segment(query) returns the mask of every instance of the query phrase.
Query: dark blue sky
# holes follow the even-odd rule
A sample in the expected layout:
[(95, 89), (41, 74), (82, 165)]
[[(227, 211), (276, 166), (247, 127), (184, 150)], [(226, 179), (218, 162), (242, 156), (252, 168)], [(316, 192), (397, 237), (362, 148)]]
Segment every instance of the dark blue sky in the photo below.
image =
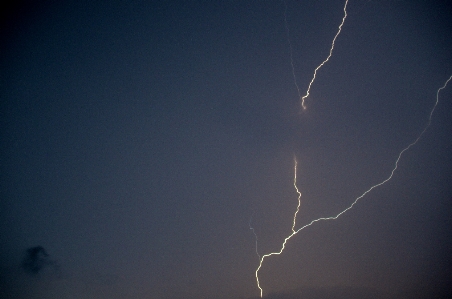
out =
[[(302, 114), (291, 67), (283, 1), (62, 1), (65, 3), (21, 4), (4, 11), (2, 24), (0, 106), (1, 133), (0, 210), (0, 294), (9, 298), (258, 298), (259, 294), (254, 275), (259, 262), (255, 252), (255, 239), (248, 226), (252, 214), (260, 255), (279, 250), (283, 239), (290, 234), (297, 198), (293, 183), (293, 156), (299, 160), (297, 176), (302, 199), (297, 228), (319, 217), (334, 216), (351, 204), (362, 193), (389, 176), (400, 151), (415, 140), (426, 124), (439, 89), (452, 74), (451, 1), (349, 1), (347, 18), (335, 46), (332, 58), (318, 73), (306, 103), (308, 108)], [(431, 125), (418, 143), (403, 155), (392, 180), (365, 196), (355, 207), (336, 220), (314, 224), (291, 239), (282, 255), (266, 259), (259, 276), (267, 298), (445, 298), (450, 297), (452, 241), (452, 138), (452, 85), (441, 91)], [(296, 81), (304, 95), (316, 67), (325, 59), (342, 18), (344, 1), (287, 1), (287, 15)], [(28, 249), (42, 246), (48, 255), (38, 273), (28, 273), (21, 265)]]

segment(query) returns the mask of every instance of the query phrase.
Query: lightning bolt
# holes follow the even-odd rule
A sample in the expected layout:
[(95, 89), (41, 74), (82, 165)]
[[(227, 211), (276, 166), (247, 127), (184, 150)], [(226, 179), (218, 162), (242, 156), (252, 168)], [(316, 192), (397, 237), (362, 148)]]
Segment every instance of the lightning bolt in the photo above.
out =
[[(346, 0), (345, 3), (343, 10), (344, 12), (344, 16), (341, 23), (338, 28), (338, 31), (335, 36), (332, 42), (328, 57), (314, 70), (313, 78), (311, 80), (308, 86), (308, 88), (305, 95), (301, 97), (301, 106), (303, 110), (306, 110), (305, 100), (309, 97), (311, 87), (315, 80), (318, 71), (322, 66), (328, 62), (332, 55), (333, 50), (335, 45), (335, 42), (340, 33), (341, 33), (342, 27), (344, 24), (347, 14), (346, 7), (347, 9), (348, 0)], [(296, 80), (293, 68), (292, 50), (291, 48), (290, 41), (289, 39), (289, 44), (291, 53), (292, 71), (293, 73), (294, 79), (296, 82)], [(285, 21), (287, 32), (288, 36), (289, 34), (287, 22), (286, 13), (285, 14)], [(297, 83), (295, 82), (299, 95), (301, 95), (300, 94)], [(286, 8), (287, 10), (287, 6), (286, 4)]]
[[(283, 251), (289, 239), (290, 239), (298, 233), (303, 230), (317, 222), (331, 220), (335, 220), (348, 211), (353, 208), (356, 203), (367, 194), (376, 188), (383, 185), (390, 180), (393, 176), (398, 167), (398, 164), (403, 154), (416, 144), (421, 138), (430, 126), (433, 114), (438, 104), (439, 100), (439, 94), (441, 90), (445, 89), (447, 85), (452, 79), (452, 74), (444, 84), (444, 85), (437, 90), (436, 95), (436, 100), (434, 105), (430, 112), (429, 116), (428, 121), (424, 128), (415, 140), (403, 149), (399, 154), (396, 160), (393, 168), (388, 177), (384, 180), (379, 183), (374, 185), (367, 190), (353, 201), (350, 206), (349, 206), (335, 216), (327, 217), (323, 217), (313, 220), (309, 223), (296, 230), (295, 231), (295, 226), (296, 218), (301, 202), (301, 194), (298, 189), (296, 184), (297, 162), (296, 158), (294, 158), (294, 167), (295, 171), (294, 180), (294, 186), (296, 190), (299, 195), (298, 200), (298, 204), (297, 209), (294, 216), (292, 228), (292, 232), (289, 236), (285, 238), (281, 248), (279, 251), (263, 255), (260, 259), (259, 265), (255, 273), (256, 277), (257, 285), (260, 290), (260, 297), (262, 298), (263, 294), (263, 290), (260, 285), (258, 274), (262, 266), (264, 259), (270, 256), (275, 255), (280, 255)], [(256, 243), (257, 241), (257, 235), (256, 237)]]
[(301, 205), (301, 193), (298, 188), (297, 185), (297, 168), (298, 162), (295, 155), (294, 156), (294, 179), (293, 184), (296, 191), (298, 195), (298, 203), (295, 214), (294, 215), (292, 228), (292, 232), (295, 233), (295, 229), (296, 219), (298, 213)]
[[(275, 254), (280, 254), (284, 248), (287, 241), (289, 239), (298, 232), (295, 229), (297, 215), (299, 211), (301, 204), (301, 193), (298, 188), (297, 185), (297, 170), (298, 162), (296, 157), (294, 154), (294, 179), (293, 184), (296, 191), (298, 195), (298, 203), (295, 214), (294, 215), (292, 227), (292, 234), (284, 240), (283, 247), (279, 253), (273, 253), (267, 254), (261, 257), (258, 255), (260, 260), (260, 264), (256, 271), (256, 275), (257, 285), (260, 290), (260, 295), (262, 299), (263, 293), (263, 289), (261, 288), (258, 276), (258, 272), (260, 269), (262, 265), (263, 261), (266, 256), (269, 256)], [(257, 236), (254, 231), (254, 230), (250, 225), (250, 229), (252, 229), (256, 239), (256, 254), (257, 252)]]

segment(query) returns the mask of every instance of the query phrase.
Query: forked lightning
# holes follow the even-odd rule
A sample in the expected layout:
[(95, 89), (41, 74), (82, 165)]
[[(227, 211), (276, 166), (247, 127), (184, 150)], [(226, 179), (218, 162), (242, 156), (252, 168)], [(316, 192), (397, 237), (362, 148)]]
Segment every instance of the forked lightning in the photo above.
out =
[[(255, 273), (257, 285), (260, 291), (260, 297), (262, 298), (263, 294), (263, 290), (260, 283), (258, 274), (263, 265), (263, 261), (268, 257), (274, 255), (280, 255), (284, 250), (288, 240), (304, 229), (312, 225), (317, 222), (336, 219), (349, 210), (362, 198), (371, 191), (376, 188), (383, 185), (391, 179), (398, 167), (398, 164), (403, 154), (418, 142), (429, 127), (431, 123), (432, 117), (439, 101), (439, 94), (441, 90), (445, 89), (448, 83), (452, 80), (452, 76), (450, 76), (444, 84), (444, 85), (437, 90), (435, 103), (431, 109), (427, 123), (416, 139), (402, 150), (397, 157), (393, 168), (388, 177), (379, 183), (374, 185), (367, 190), (353, 201), (350, 205), (335, 216), (318, 218), (301, 227), (302, 228), (295, 229), (297, 215), (300, 209), (301, 203), (301, 193), (297, 186), (297, 170), (298, 162), (295, 156), (294, 159), (294, 187), (298, 195), (298, 204), (294, 216), (292, 224), (292, 232), (289, 236), (285, 238), (279, 251), (266, 254), (261, 256), (258, 252), (257, 247), (257, 236), (254, 230), (251, 226), (251, 218), (250, 221), (250, 228), (255, 236), (256, 244), (256, 253), (260, 261)], [(295, 74), (293, 59), (292, 46), (290, 40), (289, 28), (287, 18), (287, 6), (285, 2), (285, 8), (284, 17), (290, 53), (290, 58), (294, 82), (301, 101), (301, 106), (304, 111), (306, 108), (305, 101), (309, 96), (310, 89), (316, 78), (317, 73), (320, 68), (328, 62), (332, 55), (336, 40), (340, 33), (344, 24), (347, 14), (346, 8), (349, 0), (345, 0), (344, 10), (344, 16), (332, 43), (328, 56), (314, 71), (313, 77), (309, 84), (305, 95), (301, 97)]]
[(298, 189), (296, 183), (297, 160), (295, 158), (294, 162), (295, 166), (294, 167), (295, 171), (294, 180), (294, 186), (296, 190), (299, 195), (298, 200), (298, 204), (297, 209), (294, 216), (292, 228), (292, 232), (289, 236), (285, 238), (280, 251), (262, 255), (259, 265), (255, 272), (256, 276), (257, 285), (260, 290), (260, 295), (262, 299), (263, 293), (263, 289), (261, 288), (258, 276), (258, 273), (262, 266), (263, 262), (265, 258), (274, 255), (280, 255), (285, 248), (287, 241), (295, 235), (304, 229), (310, 226), (319, 221), (334, 220), (349, 210), (353, 208), (356, 203), (367, 194), (374, 189), (381, 186), (387, 182), (393, 177), (394, 173), (398, 167), (398, 164), (403, 154), (418, 142), (423, 135), (431, 124), (432, 117), (435, 110), (439, 101), (439, 94), (441, 90), (445, 89), (447, 85), (452, 79), (452, 74), (444, 84), (444, 85), (437, 90), (436, 96), (436, 100), (434, 105), (430, 112), (429, 116), (428, 121), (424, 128), (415, 140), (402, 150), (399, 154), (395, 162), (394, 167), (389, 175), (386, 179), (379, 183), (374, 185), (367, 190), (361, 195), (354, 200), (351, 205), (339, 213), (335, 216), (328, 217), (324, 217), (313, 220), (309, 223), (296, 230), (295, 229), (295, 224), (301, 201), (301, 194)]

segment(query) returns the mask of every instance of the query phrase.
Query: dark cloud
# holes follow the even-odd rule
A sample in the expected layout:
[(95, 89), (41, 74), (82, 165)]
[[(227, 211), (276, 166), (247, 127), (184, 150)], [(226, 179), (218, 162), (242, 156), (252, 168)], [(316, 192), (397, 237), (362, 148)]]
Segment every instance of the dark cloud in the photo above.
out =
[(55, 261), (51, 260), (48, 254), (45, 249), (41, 246), (36, 246), (27, 249), (25, 256), (22, 262), (22, 269), (26, 272), (31, 275), (35, 275), (39, 273), (46, 268), (52, 268), (52, 270), (57, 271), (59, 267)]

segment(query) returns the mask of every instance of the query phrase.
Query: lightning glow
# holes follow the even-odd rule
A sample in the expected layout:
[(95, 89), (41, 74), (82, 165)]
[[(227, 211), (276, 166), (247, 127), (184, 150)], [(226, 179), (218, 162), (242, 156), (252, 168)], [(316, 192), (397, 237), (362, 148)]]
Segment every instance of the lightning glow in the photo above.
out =
[[(332, 55), (333, 50), (335, 45), (335, 42), (341, 31), (345, 21), (347, 14), (346, 7), (347, 9), (348, 0), (346, 0), (345, 3), (343, 10), (344, 12), (344, 16), (341, 23), (338, 28), (338, 31), (335, 36), (332, 42), (328, 57), (318, 66), (317, 67), (314, 71), (313, 77), (308, 86), (308, 88), (305, 95), (301, 98), (301, 106), (303, 110), (306, 110), (305, 100), (309, 97), (311, 87), (315, 80), (318, 71), (324, 64), (328, 62)], [(287, 19), (285, 17), (286, 23), (286, 27), (288, 33), (288, 30)], [(293, 68), (293, 61), (292, 63), (292, 70)], [(295, 76), (294, 74), (294, 79), (296, 82)], [(296, 85), (298, 89), (297, 83), (294, 84)], [(290, 39), (289, 41), (289, 46), (290, 44)], [(299, 91), (299, 89), (298, 92), (300, 95)]]
[[(259, 265), (255, 273), (256, 277), (257, 285), (260, 290), (260, 297), (262, 298), (263, 294), (263, 290), (260, 285), (258, 273), (262, 266), (263, 262), (265, 258), (274, 255), (280, 255), (284, 250), (288, 240), (304, 229), (312, 225), (317, 222), (329, 220), (334, 220), (338, 218), (346, 212), (353, 208), (356, 203), (367, 194), (376, 188), (383, 185), (390, 180), (393, 176), (398, 167), (398, 164), (403, 154), (407, 151), (418, 142), (429, 127), (431, 123), (432, 117), (435, 110), (439, 101), (439, 94), (441, 90), (445, 89), (447, 85), (452, 79), (452, 74), (444, 84), (444, 85), (437, 90), (436, 95), (436, 100), (434, 105), (430, 112), (429, 116), (428, 121), (424, 128), (415, 140), (403, 149), (399, 154), (396, 160), (393, 168), (388, 177), (384, 180), (379, 183), (374, 185), (367, 190), (353, 201), (350, 206), (349, 206), (335, 216), (327, 217), (323, 217), (313, 220), (309, 223), (296, 230), (295, 229), (296, 216), (299, 210), (300, 204), (301, 194), (298, 189), (296, 183), (296, 179), (297, 161), (295, 157), (294, 162), (294, 167), (295, 171), (294, 180), (294, 186), (296, 190), (299, 195), (298, 200), (299, 201), (297, 209), (295, 213), (292, 228), (292, 232), (289, 236), (285, 238), (281, 248), (279, 251), (263, 255), (260, 259)], [(257, 241), (257, 235), (256, 237), (256, 243)], [(257, 248), (257, 242), (256, 244), (256, 250)]]

